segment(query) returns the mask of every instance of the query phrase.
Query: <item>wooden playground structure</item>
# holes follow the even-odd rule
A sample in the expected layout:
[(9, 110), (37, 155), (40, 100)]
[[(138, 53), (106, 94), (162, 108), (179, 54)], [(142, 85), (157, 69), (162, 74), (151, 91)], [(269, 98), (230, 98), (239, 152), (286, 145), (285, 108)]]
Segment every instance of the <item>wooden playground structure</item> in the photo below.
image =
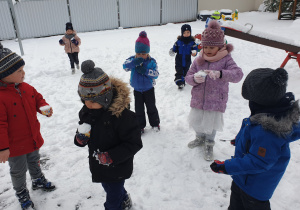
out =
[(283, 68), (290, 59), (294, 59), (298, 62), (299, 68), (300, 66), (300, 46), (297, 46), (277, 41), (264, 38), (240, 31), (236, 30), (232, 28), (225, 27), (225, 32), (224, 30), (225, 35), (252, 42), (260, 44), (267, 46), (285, 50), (288, 54), (284, 61), (283, 62), (280, 67)]
[[(293, 19), (293, 20), (299, 15), (296, 15), (297, 0), (280, 0), (279, 8), (278, 13), (278, 20), (285, 19)], [(290, 3), (293, 2), (293, 8), (292, 13), (284, 13), (283, 10), (283, 5), (286, 3)]]

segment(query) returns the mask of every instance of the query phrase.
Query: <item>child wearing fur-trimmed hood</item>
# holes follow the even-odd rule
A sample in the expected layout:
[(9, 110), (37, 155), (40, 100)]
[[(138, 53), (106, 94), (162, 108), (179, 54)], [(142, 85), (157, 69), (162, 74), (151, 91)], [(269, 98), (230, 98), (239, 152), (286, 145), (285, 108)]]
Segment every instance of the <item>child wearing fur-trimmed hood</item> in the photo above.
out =
[(192, 141), (188, 144), (188, 147), (193, 148), (204, 145), (204, 160), (213, 160), (213, 147), (215, 143), (214, 139), (217, 131), (222, 131), (224, 122), (223, 121), (223, 114), (225, 111), (228, 98), (229, 86), (229, 82), (237, 83), (242, 79), (243, 75), (241, 68), (237, 66), (230, 54), (233, 49), (233, 45), (224, 43), (224, 33), (217, 21), (212, 20), (202, 34), (202, 38), (201, 42), (203, 49), (198, 57), (194, 61), (186, 76), (186, 82), (193, 87), (191, 93), (192, 93), (192, 97), (190, 105), (191, 109), (189, 116), (189, 123), (196, 133), (196, 139)]

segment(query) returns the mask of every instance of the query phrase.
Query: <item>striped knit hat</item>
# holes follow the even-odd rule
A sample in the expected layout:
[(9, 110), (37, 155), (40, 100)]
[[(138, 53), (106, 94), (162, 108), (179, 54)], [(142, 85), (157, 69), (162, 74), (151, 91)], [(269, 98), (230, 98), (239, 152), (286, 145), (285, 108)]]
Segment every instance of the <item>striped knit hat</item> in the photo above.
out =
[(136, 41), (135, 48), (135, 52), (138, 53), (149, 53), (150, 51), (150, 44), (149, 40), (147, 36), (147, 33), (145, 31), (141, 31), (143, 32), (140, 32), (138, 39)]
[(9, 49), (5, 48), (0, 44), (0, 80), (12, 74), (13, 73), (21, 67), (25, 65), (25, 63), (23, 59), (20, 56), (13, 52)]
[(81, 76), (80, 81), (78, 87), (78, 93), (82, 100), (87, 101), (85, 100), (96, 102), (103, 106), (104, 110), (108, 108), (112, 101), (113, 94), (112, 89), (111, 82), (107, 74), (100, 68), (95, 67), (95, 63), (91, 60), (85, 60), (81, 65), (81, 69), (84, 74)]

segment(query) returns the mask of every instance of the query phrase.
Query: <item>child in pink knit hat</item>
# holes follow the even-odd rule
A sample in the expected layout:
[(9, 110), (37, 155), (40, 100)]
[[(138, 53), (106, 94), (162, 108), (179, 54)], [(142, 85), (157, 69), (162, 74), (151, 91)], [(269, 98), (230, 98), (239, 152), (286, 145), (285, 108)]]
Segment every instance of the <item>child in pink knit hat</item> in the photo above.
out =
[(204, 145), (204, 159), (209, 161), (213, 159), (213, 147), (215, 143), (214, 139), (217, 131), (222, 131), (223, 127), (223, 114), (225, 111), (228, 98), (228, 91), (229, 82), (237, 83), (242, 79), (243, 75), (241, 68), (238, 67), (232, 58), (230, 53), (233, 49), (233, 45), (224, 43), (224, 33), (217, 21), (214, 20), (209, 22), (208, 27), (203, 31), (201, 43), (203, 48), (200, 52), (200, 56), (193, 61), (192, 65), (187, 74), (186, 78), (186, 82), (192, 86), (192, 97), (190, 105), (191, 109), (189, 116), (189, 123), (196, 133), (196, 139), (192, 141), (188, 144), (189, 149)]
[(144, 133), (144, 128), (146, 127), (145, 104), (147, 108), (147, 113), (150, 125), (151, 125), (153, 130), (158, 131), (160, 130), (160, 121), (158, 111), (156, 107), (155, 93), (154, 89), (155, 81), (158, 77), (159, 73), (157, 69), (157, 65), (156, 60), (149, 55), (150, 49), (150, 43), (146, 31), (141, 31), (135, 45), (135, 50), (136, 54), (130, 57), (123, 63), (123, 68), (126, 72), (131, 71), (130, 84), (134, 88), (135, 108), (136, 115), (138, 119), (141, 131), (141, 133)]

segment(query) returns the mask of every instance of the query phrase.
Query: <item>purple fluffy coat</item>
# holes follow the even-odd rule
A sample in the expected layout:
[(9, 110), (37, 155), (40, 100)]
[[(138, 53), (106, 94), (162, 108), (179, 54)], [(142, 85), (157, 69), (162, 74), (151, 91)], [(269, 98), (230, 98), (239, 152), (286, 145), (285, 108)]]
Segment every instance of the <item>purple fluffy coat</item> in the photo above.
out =
[[(243, 75), (242, 69), (238, 67), (229, 53), (233, 50), (232, 44), (227, 47), (229, 54), (220, 60), (212, 63), (206, 61), (200, 56), (195, 59), (187, 74), (185, 78), (186, 82), (192, 86), (193, 86), (191, 93), (192, 95), (190, 106), (194, 108), (211, 111), (225, 112), (226, 106), (228, 99), (229, 86), (229, 82), (238, 83), (242, 79)], [(201, 70), (213, 70), (222, 71), (222, 77), (215, 80), (212, 79), (207, 76), (204, 83), (197, 84), (194, 80), (194, 74)]]

